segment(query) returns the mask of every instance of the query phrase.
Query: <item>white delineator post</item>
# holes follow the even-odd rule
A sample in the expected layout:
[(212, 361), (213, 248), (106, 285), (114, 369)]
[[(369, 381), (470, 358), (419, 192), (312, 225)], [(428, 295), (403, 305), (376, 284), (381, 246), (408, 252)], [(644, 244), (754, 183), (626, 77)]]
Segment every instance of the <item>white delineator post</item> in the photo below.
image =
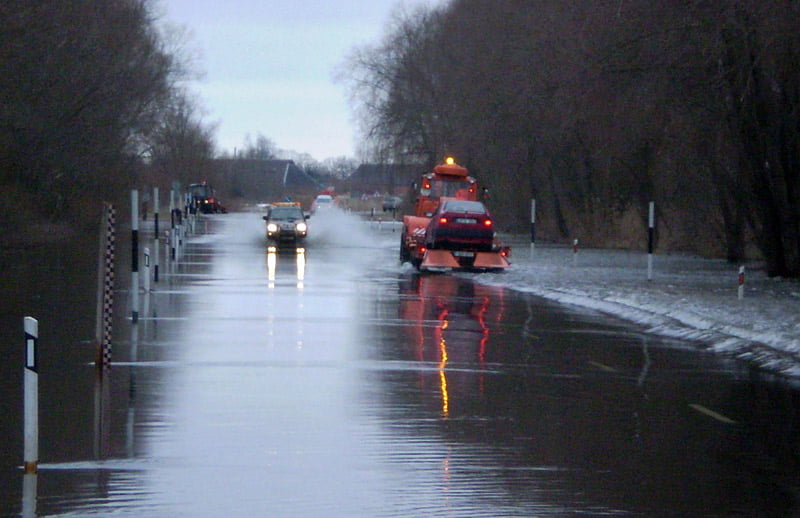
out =
[(154, 209), (154, 281), (157, 285), (159, 281), (159, 238), (160, 240), (159, 231), (159, 192), (158, 187), (153, 187)]
[(150, 266), (151, 262), (150, 249), (146, 246), (143, 251), (144, 269), (144, 292), (149, 294), (150, 288)]
[(536, 213), (536, 200), (532, 198), (531, 203), (531, 218), (530, 233), (531, 237), (530, 248), (531, 257), (533, 256), (535, 247), (535, 235)]
[(31, 317), (24, 317), (25, 345), (26, 349), (24, 379), (24, 473), (36, 473), (38, 468), (38, 437), (39, 433), (38, 410), (38, 336), (38, 321)]
[(133, 323), (138, 322), (139, 310), (139, 295), (138, 242), (138, 232), (139, 228), (138, 219), (139, 215), (138, 206), (138, 190), (131, 190), (131, 222), (132, 226), (131, 235), (131, 302), (131, 314)]
[(170, 232), (169, 236), (170, 248), (170, 260), (175, 262), (176, 258), (176, 252), (175, 219), (174, 208), (175, 210), (174, 197), (174, 190), (170, 190), (170, 201), (169, 205), (170, 217)]
[(649, 202), (648, 221), (648, 252), (647, 275), (648, 281), (652, 280), (653, 253), (654, 249), (654, 202)]
[(745, 266), (740, 266), (738, 274), (738, 298), (739, 300), (743, 299), (744, 294), (745, 274)]

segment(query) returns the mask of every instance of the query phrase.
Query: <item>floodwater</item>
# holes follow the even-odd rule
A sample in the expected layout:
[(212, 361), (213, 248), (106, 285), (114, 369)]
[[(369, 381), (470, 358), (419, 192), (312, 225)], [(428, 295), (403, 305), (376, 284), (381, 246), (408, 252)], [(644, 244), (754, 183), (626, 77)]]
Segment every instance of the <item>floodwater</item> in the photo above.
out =
[[(15, 265), (4, 287), (3, 336), (8, 352), (1, 373), (0, 513), (4, 516), (458, 516), (789, 516), (799, 514), (798, 399), (795, 388), (734, 363), (699, 353), (694, 345), (644, 335), (635, 327), (593, 312), (562, 307), (527, 295), (479, 285), (452, 275), (418, 275), (396, 263), (398, 235), (388, 228), (370, 229), (338, 213), (314, 215), (305, 250), (268, 251), (258, 213), (240, 213), (200, 217), (178, 264), (162, 261), (160, 282), (148, 296), (142, 296), (139, 322), (131, 324), (126, 275), (119, 269), (112, 369), (99, 377), (95, 368), (93, 267), (78, 251), (40, 251), (40, 267)], [(40, 462), (38, 475), (22, 475), (22, 314), (40, 317)]]

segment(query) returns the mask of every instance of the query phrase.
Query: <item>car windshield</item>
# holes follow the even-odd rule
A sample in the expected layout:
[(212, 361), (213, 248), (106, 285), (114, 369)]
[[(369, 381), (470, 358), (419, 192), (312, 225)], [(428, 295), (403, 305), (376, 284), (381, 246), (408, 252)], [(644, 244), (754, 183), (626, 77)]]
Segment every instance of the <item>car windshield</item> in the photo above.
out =
[(455, 200), (451, 201), (446, 201), (442, 207), (442, 212), (461, 212), (482, 214), (486, 212), (485, 208), (481, 202), (474, 201)]
[(270, 219), (303, 219), (303, 214), (300, 208), (293, 207), (276, 207), (271, 210), (270, 215)]
[(189, 188), (190, 193), (193, 197), (202, 198), (207, 198), (211, 196), (211, 189), (208, 185), (204, 184), (192, 184)]
[(466, 198), (470, 185), (460, 181), (451, 181), (435, 179), (432, 182), (430, 196), (435, 198), (438, 197), (453, 197)]
[(321, 204), (330, 203), (332, 200), (332, 198), (328, 197), (318, 197), (316, 200), (317, 204)]

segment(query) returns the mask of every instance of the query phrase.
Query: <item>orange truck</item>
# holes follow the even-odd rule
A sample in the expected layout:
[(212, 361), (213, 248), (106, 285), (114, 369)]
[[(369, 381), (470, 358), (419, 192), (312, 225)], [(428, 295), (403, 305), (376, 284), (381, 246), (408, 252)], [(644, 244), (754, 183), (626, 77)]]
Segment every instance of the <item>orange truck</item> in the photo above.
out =
[(409, 262), (422, 271), (477, 270), (502, 270), (509, 267), (510, 247), (504, 246), (497, 241), (494, 223), (488, 210), (478, 198), (483, 192), (474, 178), (470, 176), (467, 169), (455, 163), (454, 158), (448, 157), (445, 163), (437, 165), (432, 171), (423, 175), (419, 183), (414, 215), (404, 215), (400, 247), (400, 262)]

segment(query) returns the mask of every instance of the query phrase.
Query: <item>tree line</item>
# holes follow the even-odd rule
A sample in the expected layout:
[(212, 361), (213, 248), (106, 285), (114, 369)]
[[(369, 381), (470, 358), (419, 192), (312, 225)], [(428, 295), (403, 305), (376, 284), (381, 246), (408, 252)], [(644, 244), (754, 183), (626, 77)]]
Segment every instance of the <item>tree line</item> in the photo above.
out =
[(493, 189), (492, 211), (513, 230), (528, 228), (530, 199), (537, 198), (540, 235), (556, 241), (580, 237), (587, 245), (641, 247), (649, 201), (656, 201), (659, 245), (661, 250), (686, 250), (740, 261), (749, 256), (762, 258), (770, 275), (800, 277), (800, 5), (790, 0), (682, 0), (671, 2), (652, 0), (454, 0), (443, 6), (398, 11), (381, 42), (355, 49), (343, 68), (367, 152), (399, 162), (419, 161), (431, 165), (451, 153)]
[(148, 0), (35, 0), (5, 0), (0, 3), (0, 186), (7, 196), (0, 226), (8, 227), (17, 217), (45, 217), (53, 220), (99, 214), (100, 199), (117, 200), (143, 177), (166, 184), (182, 172), (201, 170), (213, 159), (213, 128), (203, 122), (198, 109), (182, 85), (192, 74), (190, 64), (180, 51), (180, 40), (158, 28), (155, 5)]

